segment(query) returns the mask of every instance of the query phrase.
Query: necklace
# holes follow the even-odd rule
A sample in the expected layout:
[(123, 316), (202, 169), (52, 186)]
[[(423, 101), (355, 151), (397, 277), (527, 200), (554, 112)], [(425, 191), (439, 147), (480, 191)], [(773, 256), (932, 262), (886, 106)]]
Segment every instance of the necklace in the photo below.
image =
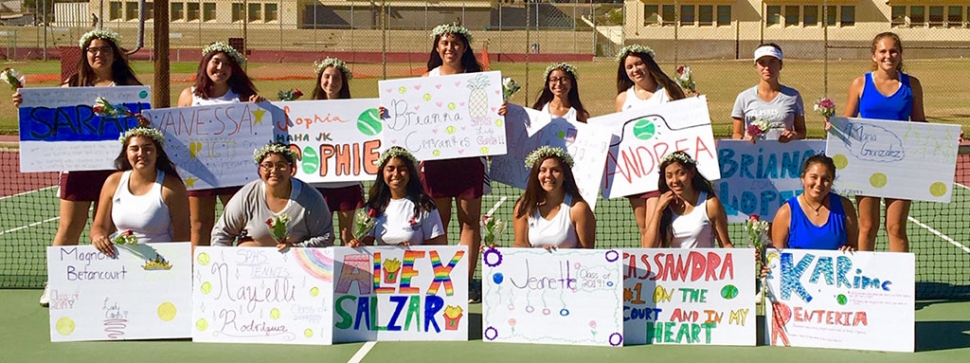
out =
[(824, 205), (824, 201), (817, 206), (818, 207), (813, 207), (812, 205), (804, 195), (803, 196), (803, 201), (812, 209), (813, 209), (815, 216), (819, 216), (820, 207), (821, 209)]

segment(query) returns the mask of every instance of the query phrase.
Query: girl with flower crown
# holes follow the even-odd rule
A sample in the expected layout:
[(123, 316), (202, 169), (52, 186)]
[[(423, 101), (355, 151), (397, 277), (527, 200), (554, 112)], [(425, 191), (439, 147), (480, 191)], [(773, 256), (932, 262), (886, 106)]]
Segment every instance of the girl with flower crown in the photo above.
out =
[[(215, 42), (202, 49), (203, 56), (199, 64), (194, 85), (183, 90), (179, 96), (178, 107), (182, 107), (221, 104), (240, 102), (260, 102), (266, 100), (258, 94), (252, 81), (241, 67), (245, 62), (245, 58), (233, 47), (223, 42)], [(216, 196), (225, 205), (240, 187), (226, 187), (225, 188), (199, 189), (189, 191), (189, 206), (192, 225), (191, 232), (192, 246), (208, 245), (215, 220)]]
[[(332, 182), (330, 183), (311, 183), (324, 197), (330, 210), (337, 215), (340, 239), (345, 245), (353, 239), (354, 217), (356, 210), (363, 207), (364, 203), (363, 185), (359, 182)], [(352, 77), (352, 73), (343, 61), (329, 57), (315, 66), (317, 77), (312, 96), (313, 100), (342, 99), (351, 99), (349, 82)]]
[(533, 106), (534, 109), (540, 110), (548, 113), (555, 118), (563, 118), (571, 122), (580, 122), (585, 123), (589, 117), (589, 113), (584, 107), (579, 97), (576, 68), (568, 63), (556, 63), (547, 67), (544, 76), (545, 84)]
[(515, 247), (576, 248), (594, 248), (596, 221), (592, 211), (579, 192), (572, 170), (573, 162), (572, 157), (564, 150), (557, 147), (543, 146), (530, 153), (526, 159), (526, 166), (531, 169), (524, 194), (517, 200), (514, 210), (514, 217)]
[(647, 235), (643, 242), (643, 247), (650, 248), (662, 247), (683, 248), (712, 248), (716, 238), (720, 247), (733, 247), (728, 234), (727, 225), (727, 216), (723, 206), (715, 194), (711, 182), (698, 172), (696, 162), (687, 154), (680, 150), (666, 155), (662, 160), (660, 166), (659, 190), (661, 195), (648, 223)]
[(158, 242), (188, 241), (190, 237), (190, 224), (188, 214), (188, 200), (186, 188), (163, 147), (164, 138), (160, 132), (152, 128), (139, 127), (128, 130), (120, 139), (123, 148), (115, 161), (117, 171), (108, 178), (101, 190), (99, 207), (89, 233), (93, 246), (106, 255), (113, 256), (115, 251), (109, 234), (115, 230), (135, 236), (139, 243)]
[(803, 101), (799, 91), (783, 85), (779, 81), (780, 72), (783, 67), (783, 54), (780, 46), (773, 43), (766, 43), (755, 49), (754, 54), (756, 70), (759, 76), (759, 83), (753, 87), (743, 91), (737, 96), (732, 113), (733, 123), (732, 138), (748, 140), (755, 142), (759, 139), (776, 140), (782, 143), (805, 138), (806, 130)]
[[(685, 98), (684, 90), (662, 71), (654, 59), (654, 52), (651, 48), (637, 44), (632, 44), (621, 49), (618, 54), (616, 111), (618, 112), (629, 109), (647, 107)], [(656, 205), (660, 193), (655, 191), (628, 197), (641, 237), (641, 242), (645, 243), (647, 224)]]
[(375, 219), (375, 227), (361, 240), (350, 240), (349, 246), (356, 247), (363, 245), (448, 245), (447, 236), (439, 213), (433, 200), (426, 192), (417, 177), (418, 162), (410, 152), (398, 146), (393, 146), (382, 154), (378, 162), (380, 172), (371, 188), (366, 206), (369, 216)]
[[(141, 85), (128, 63), (127, 56), (119, 46), (120, 36), (109, 30), (93, 30), (82, 35), (79, 42), (79, 46), (85, 55), (78, 60), (77, 72), (64, 81), (61, 87), (100, 87)], [(60, 177), (59, 197), (60, 197), (58, 229), (54, 237), (53, 246), (77, 245), (87, 222), (89, 208), (94, 204), (94, 219), (100, 207), (98, 202), (102, 188), (107, 178), (115, 172), (107, 169), (106, 171), (83, 171), (63, 172)], [(49, 291), (46, 287), (39, 304), (46, 307), (49, 303)], [(16, 108), (24, 101), (18, 91), (11, 97)]]
[[(296, 173), (295, 156), (288, 146), (280, 143), (272, 143), (254, 151), (254, 158), (260, 178), (243, 186), (226, 204), (225, 211), (213, 229), (211, 244), (215, 246), (232, 246), (235, 240), (240, 247), (276, 246), (278, 250), (282, 251), (290, 247), (324, 247), (331, 246), (334, 238), (333, 233), (332, 216), (321, 194), (315, 189), (293, 177)], [(280, 236), (273, 232), (275, 223), (285, 223), (284, 234)]]

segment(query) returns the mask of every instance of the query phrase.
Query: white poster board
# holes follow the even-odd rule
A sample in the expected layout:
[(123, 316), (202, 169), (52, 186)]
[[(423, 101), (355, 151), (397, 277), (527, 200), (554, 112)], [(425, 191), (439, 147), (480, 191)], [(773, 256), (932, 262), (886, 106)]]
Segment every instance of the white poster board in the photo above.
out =
[(393, 246), (355, 248), (333, 247), (335, 257), (334, 314), (334, 342), (381, 341), (467, 341), (470, 318), (468, 307), (468, 255), (466, 246), (411, 246), (406, 248)]
[(771, 271), (768, 279), (770, 310), (766, 311), (766, 341), (772, 345), (804, 347), (909, 352), (914, 352), (915, 306), (915, 257), (910, 253), (864, 252), (845, 253), (837, 251), (803, 250), (788, 249), (769, 253), (767, 258)]
[(615, 250), (562, 249), (550, 251), (540, 248), (500, 248), (486, 250), (482, 256), (483, 295), (482, 308), (483, 339), (487, 342), (514, 342), (523, 343), (602, 346), (622, 346), (624, 342), (622, 314), (623, 298), (621, 251)]
[(663, 157), (675, 151), (684, 151), (698, 162), (698, 169), (709, 180), (716, 180), (720, 178), (716, 151), (706, 97), (700, 96), (688, 98), (645, 108), (633, 109), (589, 119), (588, 124), (606, 128), (613, 132), (614, 136), (607, 159), (603, 190), (603, 198), (616, 198), (658, 190), (659, 167)]
[(890, 121), (836, 117), (831, 119), (833, 129), (828, 133), (826, 154), (834, 159), (837, 169), (837, 178), (832, 189), (843, 195), (859, 195), (940, 202), (950, 202), (959, 144), (960, 126), (933, 123)]
[(705, 345), (722, 345), (755, 346), (757, 331), (755, 301), (755, 266), (753, 249), (625, 249), (623, 254), (624, 270), (624, 305), (623, 309), (624, 329), (628, 344)]
[(379, 167), (376, 163), (382, 150), (381, 135), (383, 124), (378, 111), (379, 99), (341, 99), (285, 102), (273, 102), (269, 108), (276, 127), (276, 132), (283, 132), (287, 134), (276, 134), (277, 141), (289, 145), (297, 154), (297, 178), (305, 182), (341, 182), (374, 180)]
[[(285, 131), (276, 130), (272, 114), (258, 104), (247, 102), (213, 105), (184, 107), (150, 110), (143, 113), (151, 122), (152, 126), (162, 131), (166, 140), (164, 147), (169, 157), (175, 165), (189, 190), (239, 186), (259, 178), (257, 165), (253, 159), (253, 151), (278, 138), (274, 134), (285, 135)], [(262, 106), (270, 107), (269, 103)]]
[(280, 254), (275, 248), (251, 247), (200, 247), (195, 248), (195, 272), (192, 278), (193, 314), (190, 325), (193, 342), (328, 345), (332, 343), (333, 269), (333, 250), (321, 248), (292, 248)]
[[(525, 158), (536, 148), (546, 145), (563, 148), (573, 157), (575, 164), (572, 169), (579, 191), (585, 201), (594, 209), (598, 196), (612, 133), (605, 129), (582, 123), (573, 123), (559, 117), (543, 124), (530, 118), (523, 107), (510, 104), (508, 108), (506, 131), (509, 142), (508, 154), (492, 157), (489, 175), (492, 180), (502, 182), (520, 189), (525, 189), (530, 171), (525, 165)], [(542, 129), (532, 130), (532, 125), (541, 125)]]
[(761, 141), (754, 143), (744, 140), (721, 140), (717, 141), (718, 156), (721, 179), (714, 183), (718, 196), (726, 211), (729, 222), (744, 222), (752, 215), (758, 215), (761, 220), (771, 222), (777, 211), (787, 200), (803, 193), (803, 188), (800, 176), (803, 163), (810, 157), (825, 151), (825, 140), (798, 140), (782, 143), (775, 141)]
[(380, 102), (387, 110), (388, 114), (384, 121), (383, 141), (389, 146), (400, 146), (406, 148), (420, 160), (436, 160), (506, 154), (506, 146), (504, 118), (497, 113), (503, 102), (500, 71), (493, 71), (434, 77), (424, 77), (379, 81)]
[(47, 249), (50, 326), (50, 336), (52, 342), (78, 341), (186, 338), (191, 335), (191, 247), (189, 243), (158, 243), (117, 247), (117, 258), (107, 257), (92, 246), (54, 246)]
[(20, 152), (20, 172), (106, 170), (114, 170), (113, 160), (120, 154), (122, 148), (118, 141), (119, 137), (124, 131), (137, 126), (138, 122), (135, 117), (102, 117), (94, 113), (93, 108), (98, 97), (103, 97), (113, 105), (123, 105), (134, 114), (150, 108), (151, 97), (150, 88), (146, 86), (121, 86), (115, 87), (24, 88), (18, 90), (23, 99), (18, 111), (19, 117)]

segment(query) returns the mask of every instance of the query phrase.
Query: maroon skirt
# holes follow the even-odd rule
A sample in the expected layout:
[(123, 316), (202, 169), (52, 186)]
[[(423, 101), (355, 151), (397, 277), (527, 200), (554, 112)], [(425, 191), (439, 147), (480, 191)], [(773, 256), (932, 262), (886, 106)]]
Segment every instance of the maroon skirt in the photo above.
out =
[(101, 170), (97, 171), (74, 171), (62, 173), (60, 177), (60, 199), (78, 202), (93, 202), (98, 201), (104, 184), (107, 178), (115, 172), (114, 170)]
[(628, 196), (627, 198), (632, 199), (644, 199), (644, 200), (657, 197), (660, 197), (661, 193), (658, 191), (650, 191), (652, 192), (648, 192), (641, 194)]
[(208, 197), (226, 195), (233, 195), (237, 192), (243, 187), (238, 186), (236, 187), (228, 187), (208, 189), (196, 190), (188, 190), (188, 197)]
[(323, 196), (331, 212), (342, 212), (353, 211), (364, 207), (364, 194), (362, 186), (357, 185), (339, 188), (316, 188)]
[(455, 198), (468, 200), (481, 198), (483, 194), (483, 186), (485, 178), (485, 166), (479, 157), (454, 159), (425, 161), (421, 163), (419, 175), (423, 186), (431, 198)]

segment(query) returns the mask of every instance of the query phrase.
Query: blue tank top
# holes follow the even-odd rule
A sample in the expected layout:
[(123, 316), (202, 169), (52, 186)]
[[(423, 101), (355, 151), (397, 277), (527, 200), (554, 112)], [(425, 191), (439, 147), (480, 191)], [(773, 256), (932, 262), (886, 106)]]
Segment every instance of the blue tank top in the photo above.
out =
[(840, 195), (830, 192), (830, 211), (828, 219), (825, 224), (820, 227), (813, 224), (807, 217), (798, 203), (797, 196), (789, 199), (787, 203), (791, 211), (788, 244), (789, 248), (800, 249), (835, 250), (846, 244), (847, 236), (845, 225), (845, 214)]
[(865, 83), (859, 103), (859, 116), (862, 118), (886, 120), (893, 120), (908, 121), (911, 115), (914, 96), (910, 84), (909, 76), (899, 71), (900, 88), (894, 93), (889, 98), (880, 93), (873, 82), (872, 73), (865, 74)]

